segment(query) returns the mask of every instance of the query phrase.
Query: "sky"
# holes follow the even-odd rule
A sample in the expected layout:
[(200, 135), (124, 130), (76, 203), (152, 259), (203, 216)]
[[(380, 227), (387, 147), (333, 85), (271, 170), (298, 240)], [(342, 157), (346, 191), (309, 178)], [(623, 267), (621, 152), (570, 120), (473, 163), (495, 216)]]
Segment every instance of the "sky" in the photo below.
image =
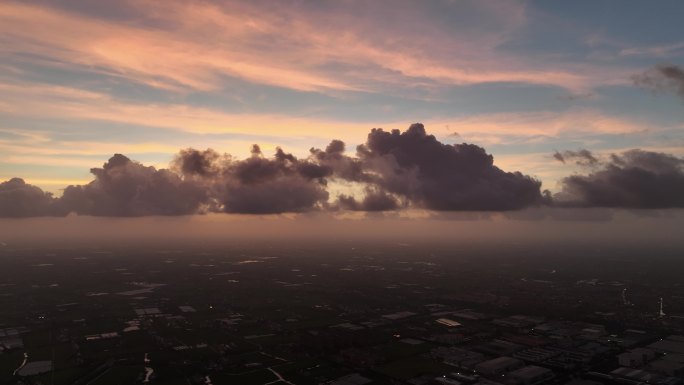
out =
[(110, 2), (79, 0), (5, 0), (0, 3), (0, 177), (0, 216), (65, 215), (69, 213), (103, 216), (183, 215), (207, 212), (262, 214), (317, 211), (389, 211), (407, 209), (442, 211), (507, 211), (539, 206), (674, 209), (684, 207), (684, 29), (680, 26), (684, 7), (681, 1), (519, 1), (515, 0), (353, 1), (268, 1), (130, 0)]

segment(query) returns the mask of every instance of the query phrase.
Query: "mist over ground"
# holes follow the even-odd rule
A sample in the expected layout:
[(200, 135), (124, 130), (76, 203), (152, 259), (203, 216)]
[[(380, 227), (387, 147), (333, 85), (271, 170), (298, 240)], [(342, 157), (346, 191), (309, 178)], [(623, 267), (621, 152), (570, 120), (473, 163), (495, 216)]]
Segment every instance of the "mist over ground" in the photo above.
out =
[(638, 211), (591, 209), (566, 210), (545, 208), (525, 210), (507, 214), (474, 212), (437, 214), (428, 212), (409, 212), (402, 216), (382, 214), (334, 214), (326, 213), (258, 216), (216, 214), (170, 217), (115, 218), (83, 216), (71, 216), (64, 218), (49, 217), (0, 220), (0, 242), (7, 244), (15, 242), (55, 242), (84, 243), (109, 241), (118, 242), (150, 242), (174, 244), (197, 241), (239, 241), (243, 240), (324, 242), (346, 240), (371, 240), (395, 242), (463, 242), (470, 241), (533, 242), (565, 242), (576, 243), (589, 242), (652, 243), (684, 247), (681, 231), (684, 221), (684, 210)]

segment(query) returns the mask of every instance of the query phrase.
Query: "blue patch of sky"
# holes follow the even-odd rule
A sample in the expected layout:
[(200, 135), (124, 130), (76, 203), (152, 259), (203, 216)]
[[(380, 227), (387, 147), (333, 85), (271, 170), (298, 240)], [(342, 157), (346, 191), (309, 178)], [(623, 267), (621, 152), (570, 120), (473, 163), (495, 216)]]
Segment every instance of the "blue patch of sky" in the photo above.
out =
[(673, 52), (674, 58), (633, 55), (621, 55), (620, 50), (630, 48), (653, 47), (684, 42), (684, 28), (681, 28), (681, 16), (684, 12), (684, 4), (680, 1), (662, 1), (654, 2), (625, 0), (609, 1), (605, 0), (597, 1), (580, 0), (580, 1), (531, 1), (528, 14), (530, 22), (511, 35), (510, 39), (498, 48), (532, 56), (547, 57), (551, 60), (561, 59), (619, 65), (645, 69), (653, 65), (670, 60), (681, 60), (682, 52)]
[[(684, 100), (671, 92), (661, 91), (654, 91), (643, 89), (634, 85), (635, 86), (605, 86), (597, 88), (597, 92), (601, 95), (601, 99), (596, 102), (601, 111), (609, 115), (628, 117), (632, 117), (640, 121), (647, 121), (665, 126), (684, 124)], [(589, 99), (588, 103), (593, 102)]]
[(659, 45), (669, 42), (684, 41), (684, 28), (682, 28), (682, 14), (684, 14), (684, 2), (677, 0), (644, 1), (638, 0), (576, 0), (572, 1), (534, 1), (530, 3), (538, 10), (553, 14), (559, 19), (566, 20), (579, 28), (589, 31), (603, 32), (609, 37), (637, 44), (652, 44)]
[(144, 14), (136, 7), (135, 2), (125, 1), (117, 1), (113, 2), (109, 1), (69, 0), (22, 0), (23, 3), (27, 3), (50, 7), (64, 11), (82, 15), (86, 17), (116, 22), (124, 22), (128, 24), (132, 24), (143, 25), (147, 27), (160, 26), (164, 25), (159, 19)]
[(445, 112), (452, 116), (462, 116), (495, 113), (508, 113), (537, 111), (564, 111), (573, 104), (568, 102), (569, 91), (558, 87), (508, 83), (488, 83), (468, 86), (452, 87), (445, 92), (444, 96), (448, 101)]
[(480, 0), (468, 1), (454, 1), (438, 0), (436, 1), (427, 1), (421, 2), (426, 8), (430, 15), (430, 21), (435, 24), (439, 24), (439, 28), (445, 28), (455, 34), (463, 33), (465, 31), (473, 32), (494, 31), (500, 29), (501, 20), (496, 17), (492, 17), (491, 9)]

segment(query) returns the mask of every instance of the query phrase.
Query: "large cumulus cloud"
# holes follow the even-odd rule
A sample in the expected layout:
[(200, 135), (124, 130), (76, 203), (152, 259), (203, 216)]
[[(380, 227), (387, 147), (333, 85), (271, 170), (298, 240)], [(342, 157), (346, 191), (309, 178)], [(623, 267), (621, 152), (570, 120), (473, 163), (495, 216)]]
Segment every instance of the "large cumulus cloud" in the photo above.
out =
[(596, 170), (587, 174), (579, 174), (566, 177), (561, 181), (562, 191), (556, 194), (556, 201), (559, 205), (572, 206), (599, 207), (640, 208), (648, 209), (684, 207), (684, 159), (667, 154), (634, 149), (623, 153), (612, 155), (609, 160), (600, 163)]
[[(0, 217), (19, 217), (75, 214), (101, 216), (187, 215), (210, 212), (269, 214), (323, 210), (388, 211), (415, 208), (442, 211), (505, 211), (550, 204), (560, 207), (598, 207), (653, 208), (684, 207), (684, 160), (671, 155), (635, 150), (615, 155), (605, 162), (587, 150), (556, 152), (553, 157), (564, 163), (571, 161), (587, 169), (588, 173), (569, 176), (561, 180), (561, 190), (552, 201), (547, 193), (540, 191), (541, 182), (520, 172), (507, 172), (495, 166), (492, 157), (484, 148), (471, 144), (445, 144), (428, 134), (422, 124), (413, 124), (406, 131), (375, 129), (371, 130), (365, 143), (357, 147), (356, 156), (346, 155), (344, 142), (334, 140), (324, 149), (312, 148), (307, 156), (300, 159), (278, 147), (273, 155), (267, 156), (255, 144), (249, 157), (240, 159), (212, 150), (183, 149), (177, 154), (168, 169), (155, 169), (116, 153), (101, 167), (90, 169), (94, 179), (86, 185), (68, 186), (59, 199), (17, 178), (0, 183)], [(346, 193), (330, 194), (344, 184)]]
[(13, 178), (0, 184), (0, 217), (15, 217), (13, 218), (52, 215), (57, 214), (55, 207), (55, 200), (51, 194), (45, 192), (38, 187), (28, 184), (22, 178)]
[(85, 185), (67, 187), (59, 203), (62, 211), (88, 215), (105, 216), (184, 215), (193, 214), (199, 211), (208, 198), (205, 190), (193, 182), (182, 180), (178, 174), (166, 169), (157, 170), (155, 167), (145, 166), (120, 154), (115, 154), (100, 168), (94, 168), (90, 170), (96, 179)]
[(542, 182), (518, 172), (506, 172), (493, 165), (493, 158), (481, 147), (470, 144), (462, 144), (450, 145), (441, 143), (433, 136), (427, 134), (422, 124), (413, 124), (404, 132), (393, 130), (389, 132), (379, 129), (374, 129), (370, 132), (366, 143), (358, 147), (357, 152), (365, 171), (372, 176), (372, 183), (383, 191), (405, 197), (413, 206), (436, 210), (513, 210), (541, 203), (543, 199), (540, 188)]
[(332, 174), (332, 168), (307, 160), (301, 160), (278, 148), (273, 158), (265, 158), (258, 146), (254, 144), (251, 157), (243, 160), (236, 160), (226, 155), (220, 155), (212, 150), (201, 151), (190, 149), (181, 151), (174, 161), (174, 168), (180, 171), (185, 180), (191, 180), (195, 183), (203, 186), (210, 192), (217, 210), (230, 213), (269, 214), (274, 213), (310, 211), (324, 207), (329, 197), (326, 187), (327, 182), (326, 178)]

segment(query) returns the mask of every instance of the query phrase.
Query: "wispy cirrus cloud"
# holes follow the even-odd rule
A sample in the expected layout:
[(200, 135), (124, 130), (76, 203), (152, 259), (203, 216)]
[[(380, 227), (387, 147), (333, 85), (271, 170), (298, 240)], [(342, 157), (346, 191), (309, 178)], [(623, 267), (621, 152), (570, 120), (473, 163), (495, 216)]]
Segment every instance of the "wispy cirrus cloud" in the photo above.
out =
[(684, 54), (684, 42), (673, 43), (661, 45), (643, 46), (639, 46), (624, 48), (620, 50), (620, 54), (626, 56), (635, 56), (658, 57), (666, 57)]
[[(480, 17), (478, 24), (464, 20), (454, 25), (436, 19), (421, 3), (399, 2), (389, 11), (386, 6), (334, 3), (311, 7), (289, 2), (274, 3), (225, 1), (213, 3), (173, 1), (157, 2), (137, 0), (128, 3), (130, 16), (126, 19), (87, 16), (82, 13), (27, 3), (5, 2), (0, 6), (0, 52), (17, 60), (72, 67), (168, 90), (183, 91), (217, 91), (224, 87), (223, 76), (235, 77), (256, 83), (302, 91), (330, 92), (359, 91), (376, 92), (389, 89), (506, 82), (551, 85), (574, 90), (584, 90), (600, 83), (622, 82), (627, 76), (614, 69), (609, 71), (581, 63), (567, 64), (561, 61), (538, 62), (497, 49), (515, 29), (526, 23), (525, 5), (519, 1), (478, 2), (464, 1), (457, 6)], [(452, 13), (462, 11), (455, 5)]]
[(604, 135), (632, 134), (647, 131), (656, 131), (663, 128), (652, 123), (632, 118), (608, 114), (594, 108), (572, 108), (565, 111), (558, 112), (552, 111), (539, 111), (508, 113), (497, 113), (474, 115), (458, 118), (436, 120), (435, 126), (447, 126), (461, 135), (460, 140), (474, 141), (479, 143), (494, 144), (517, 142), (532, 143), (562, 137), (573, 137)]
[(29, 118), (43, 118), (88, 121), (114, 122), (142, 126), (163, 128), (175, 131), (200, 134), (239, 133), (251, 133), (257, 135), (288, 136), (293, 135), (329, 137), (333, 132), (342, 133), (345, 137), (367, 131), (368, 124), (343, 122), (307, 116), (245, 113), (230, 113), (215, 109), (185, 104), (128, 101), (115, 98), (108, 94), (69, 87), (48, 85), (0, 83), (0, 89), (9, 107), (0, 108), (0, 113), (10, 116)]
[[(321, 117), (301, 115), (234, 113), (188, 104), (143, 102), (118, 99), (107, 94), (68, 87), (47, 85), (0, 83), (0, 90), (12, 108), (0, 108), (4, 116), (22, 119), (47, 119), (54, 123), (58, 121), (101, 124), (120, 124), (168, 131), (170, 135), (165, 135), (160, 132), (142, 137), (131, 136), (125, 140), (112, 138), (106, 132), (98, 140), (88, 139), (83, 133), (57, 139), (54, 130), (30, 130), (15, 128), (1, 131), (14, 135), (7, 138), (0, 137), (0, 147), (8, 154), (17, 155), (11, 159), (25, 160), (32, 155), (37, 159), (52, 155), (98, 154), (107, 156), (112, 148), (126, 145), (131, 154), (150, 153), (173, 153), (176, 148), (189, 140), (187, 134), (195, 137), (189, 142), (202, 147), (209, 140), (228, 151), (244, 155), (248, 146), (260, 137), (265, 149), (273, 149), (279, 144), (292, 142), (291, 137), (308, 138), (295, 152), (304, 154), (311, 145), (322, 145), (331, 137), (358, 144), (371, 127), (395, 128), (407, 124), (402, 121), (376, 122), (349, 122)], [(457, 117), (434, 117), (425, 121), (433, 127), (446, 127), (444, 133), (437, 131), (437, 135), (448, 141), (463, 141), (487, 145), (544, 143), (559, 138), (576, 138), (609, 135), (635, 134), (663, 129), (649, 121), (606, 114), (591, 108), (572, 108), (562, 112), (547, 111), (485, 114)], [(160, 135), (166, 136), (163, 144), (154, 139)], [(454, 131), (459, 133), (458, 139), (450, 136)]]

